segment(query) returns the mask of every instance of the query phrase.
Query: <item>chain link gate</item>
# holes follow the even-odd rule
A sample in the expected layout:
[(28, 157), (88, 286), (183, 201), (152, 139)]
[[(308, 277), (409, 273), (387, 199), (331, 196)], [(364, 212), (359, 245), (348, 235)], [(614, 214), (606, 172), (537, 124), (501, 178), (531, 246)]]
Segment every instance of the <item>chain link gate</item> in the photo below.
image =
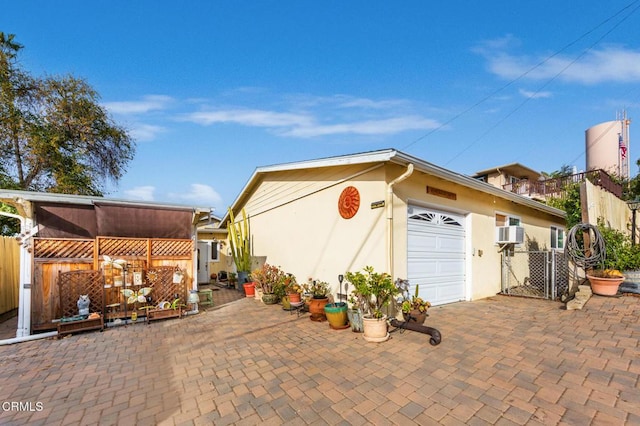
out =
[(568, 261), (563, 251), (520, 251), (507, 249), (502, 252), (502, 294), (555, 300), (568, 290), (569, 278)]

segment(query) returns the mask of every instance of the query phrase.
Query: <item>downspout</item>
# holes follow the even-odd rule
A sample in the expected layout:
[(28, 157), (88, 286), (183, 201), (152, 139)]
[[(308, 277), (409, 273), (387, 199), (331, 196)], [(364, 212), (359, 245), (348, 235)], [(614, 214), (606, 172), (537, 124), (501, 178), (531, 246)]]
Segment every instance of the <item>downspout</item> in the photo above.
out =
[(393, 232), (393, 197), (394, 193), (393, 189), (395, 185), (403, 181), (412, 175), (414, 168), (414, 164), (410, 163), (407, 166), (407, 170), (401, 175), (392, 181), (387, 186), (387, 198), (386, 202), (387, 216), (387, 271), (394, 279), (394, 255)]

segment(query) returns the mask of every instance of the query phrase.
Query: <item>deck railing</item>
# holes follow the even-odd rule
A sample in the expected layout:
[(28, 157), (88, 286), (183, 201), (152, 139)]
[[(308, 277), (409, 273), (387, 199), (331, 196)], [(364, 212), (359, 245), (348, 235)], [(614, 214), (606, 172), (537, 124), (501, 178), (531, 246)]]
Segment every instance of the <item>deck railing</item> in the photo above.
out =
[(507, 191), (526, 196), (543, 198), (557, 196), (563, 193), (570, 184), (583, 182), (587, 179), (592, 183), (615, 195), (620, 198), (622, 195), (622, 186), (618, 183), (614, 182), (610, 175), (603, 170), (591, 170), (593, 171), (583, 172), (564, 177), (556, 178), (552, 178), (540, 181), (534, 181), (522, 180), (518, 182), (503, 185), (503, 189)]

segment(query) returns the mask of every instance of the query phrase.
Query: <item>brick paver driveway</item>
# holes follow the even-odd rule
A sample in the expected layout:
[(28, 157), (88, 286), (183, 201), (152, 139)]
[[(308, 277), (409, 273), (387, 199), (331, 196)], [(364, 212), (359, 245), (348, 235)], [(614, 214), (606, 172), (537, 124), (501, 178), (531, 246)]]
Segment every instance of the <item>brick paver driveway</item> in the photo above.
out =
[(0, 424), (217, 424), (421, 424), (570, 424), (575, 425), (640, 424), (640, 351), (639, 298), (628, 296), (617, 298), (593, 297), (581, 311), (565, 311), (559, 302), (497, 296), (490, 299), (432, 308), (428, 324), (442, 331), (441, 345), (430, 346), (426, 335), (409, 331), (392, 333), (392, 340), (381, 344), (366, 343), (358, 333), (331, 330), (326, 323), (317, 323), (251, 299), (243, 299), (192, 317), (76, 335), (59, 340), (42, 340), (0, 347)]

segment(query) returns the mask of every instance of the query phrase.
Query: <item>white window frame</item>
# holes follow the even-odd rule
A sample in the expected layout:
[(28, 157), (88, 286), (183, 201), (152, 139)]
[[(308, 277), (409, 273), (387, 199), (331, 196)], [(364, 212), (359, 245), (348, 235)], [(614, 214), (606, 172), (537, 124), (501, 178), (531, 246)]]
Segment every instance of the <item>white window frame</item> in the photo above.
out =
[[(495, 227), (504, 226), (523, 226), (522, 223), (521, 217), (507, 213), (496, 211), (494, 215), (494, 219)], [(505, 223), (501, 225), (500, 226), (497, 222), (498, 218), (497, 216), (504, 216), (505, 218)]]
[[(566, 242), (566, 233), (564, 227), (552, 226), (550, 228), (550, 245), (552, 250), (564, 250)], [(561, 246), (558, 246), (559, 236), (560, 235), (562, 236), (560, 240), (561, 242)]]

